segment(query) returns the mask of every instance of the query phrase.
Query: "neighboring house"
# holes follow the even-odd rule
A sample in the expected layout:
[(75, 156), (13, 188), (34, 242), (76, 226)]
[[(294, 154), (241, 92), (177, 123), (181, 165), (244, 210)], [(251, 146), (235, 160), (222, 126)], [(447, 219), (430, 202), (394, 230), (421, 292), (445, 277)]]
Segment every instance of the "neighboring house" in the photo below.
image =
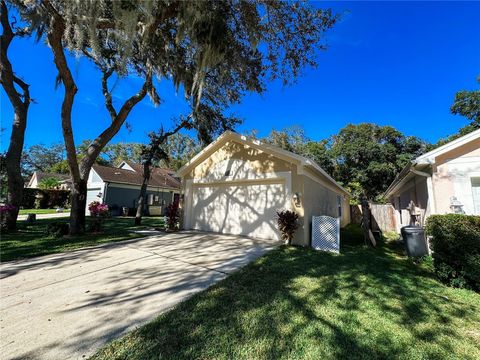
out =
[(39, 188), (39, 184), (42, 180), (50, 178), (55, 178), (59, 181), (60, 185), (58, 189), (61, 190), (71, 190), (71, 179), (69, 174), (49, 173), (42, 172), (38, 171), (35, 171), (28, 182), (25, 187), (30, 188)]
[[(138, 198), (143, 180), (143, 165), (128, 162), (122, 162), (119, 167), (109, 167), (97, 165), (93, 165), (89, 175), (87, 186), (88, 190), (87, 197), (87, 205), (93, 201), (98, 201), (112, 206), (132, 208), (136, 208)], [(179, 180), (174, 177), (175, 172), (171, 170), (160, 168), (152, 168), (150, 180), (147, 189), (145, 208), (146, 213), (152, 215), (164, 215), (166, 206), (172, 202), (179, 200), (179, 193), (181, 185)]]
[(398, 231), (403, 226), (414, 224), (423, 226), (427, 217), (432, 214), (462, 213), (480, 215), (480, 130), (476, 130), (431, 151), (415, 159), (405, 168), (401, 172), (387, 190), (385, 195), (393, 205), (396, 211)]
[(176, 173), (182, 178), (183, 196), (183, 228), (242, 235), (253, 237), (269, 239), (281, 239), (277, 226), (276, 211), (280, 209), (292, 209), (300, 215), (300, 226), (292, 243), (306, 246), (310, 244), (312, 215), (328, 215), (334, 217), (341, 217), (342, 226), (348, 224), (350, 219), (349, 204), (349, 194), (313, 161), (280, 148), (227, 131), (215, 141), (193, 158)]

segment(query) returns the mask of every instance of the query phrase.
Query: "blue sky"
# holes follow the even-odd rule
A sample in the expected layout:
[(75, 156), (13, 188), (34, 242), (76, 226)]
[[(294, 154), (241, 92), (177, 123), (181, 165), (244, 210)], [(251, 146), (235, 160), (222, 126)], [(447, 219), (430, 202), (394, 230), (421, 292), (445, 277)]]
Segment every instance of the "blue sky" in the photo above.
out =
[[(323, 2), (315, 5), (324, 7), (329, 6), (342, 15), (342, 19), (325, 37), (329, 50), (319, 53), (319, 68), (307, 70), (295, 85), (285, 88), (278, 83), (271, 83), (263, 95), (249, 94), (240, 106), (233, 108), (234, 113), (243, 118), (245, 122), (237, 129), (242, 132), (257, 128), (261, 137), (267, 135), (271, 129), (295, 125), (302, 125), (311, 139), (318, 140), (330, 136), (349, 123), (372, 122), (382, 125), (392, 125), (408, 135), (415, 135), (432, 142), (455, 132), (467, 123), (465, 119), (449, 114), (449, 108), (457, 90), (479, 88), (475, 78), (480, 74), (480, 2)], [(17, 74), (31, 84), (31, 93), (36, 102), (30, 108), (26, 139), (27, 146), (37, 143), (48, 144), (62, 140), (59, 112), (63, 93), (62, 87), (54, 88), (56, 72), (50, 51), (43, 43), (35, 44), (32, 38), (14, 42), (9, 55)], [(98, 73), (88, 61), (70, 58), (79, 90), (74, 107), (73, 122), (76, 141), (95, 138), (108, 124), (109, 118), (104, 106)], [(112, 142), (132, 141), (147, 142), (146, 133), (163, 125), (168, 128), (171, 117), (187, 110), (181, 91), (177, 95), (172, 85), (165, 81), (159, 85), (163, 103), (156, 109), (147, 98), (135, 108), (128, 119), (132, 131), (122, 128)], [(13, 111), (2, 89), (1, 102), (2, 152), (7, 148)], [(141, 85), (139, 78), (122, 79), (115, 87), (116, 103), (134, 93)]]

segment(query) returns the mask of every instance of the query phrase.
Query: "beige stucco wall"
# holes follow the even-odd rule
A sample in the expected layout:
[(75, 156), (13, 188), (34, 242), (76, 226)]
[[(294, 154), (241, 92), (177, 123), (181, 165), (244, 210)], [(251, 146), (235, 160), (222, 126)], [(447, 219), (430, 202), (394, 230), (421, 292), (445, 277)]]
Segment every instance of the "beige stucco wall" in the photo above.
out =
[(394, 207), (397, 213), (397, 217), (398, 231), (402, 226), (413, 225), (413, 220), (409, 208), (410, 203), (412, 200), (418, 210), (420, 215), (418, 219), (421, 225), (423, 225), (428, 214), (429, 210), (427, 183), (427, 178), (422, 176), (416, 175), (403, 186), (397, 194), (390, 199), (390, 201)]
[(463, 146), (453, 150), (436, 158), (432, 177), (434, 194), (437, 214), (445, 214), (451, 212), (450, 205), (451, 197), (454, 196), (465, 206), (463, 208), (466, 214), (475, 214), (471, 184), (471, 177), (480, 177), (480, 138)]
[(306, 246), (310, 245), (311, 239), (311, 234), (312, 216), (318, 216), (323, 215), (330, 216), (335, 218), (339, 216), (338, 199), (339, 195), (342, 206), (341, 213), (341, 227), (347, 225), (350, 221), (350, 209), (348, 196), (333, 187), (328, 186), (321, 174), (316, 174), (306, 170), (306, 174), (301, 176), (304, 188), (303, 195), (303, 199), (304, 219), (303, 234), (298, 237), (299, 245)]
[(260, 177), (265, 173), (291, 171), (294, 165), (248, 145), (233, 141), (229, 141), (216, 151), (210, 156), (197, 166), (193, 170), (186, 178), (204, 178), (212, 174), (217, 177), (224, 175), (220, 172), (226, 168), (218, 165), (225, 162), (229, 165), (233, 165), (228, 163), (234, 159), (239, 160), (238, 164), (241, 164), (241, 167), (233, 170), (232, 177), (246, 177), (250, 176), (254, 178)]

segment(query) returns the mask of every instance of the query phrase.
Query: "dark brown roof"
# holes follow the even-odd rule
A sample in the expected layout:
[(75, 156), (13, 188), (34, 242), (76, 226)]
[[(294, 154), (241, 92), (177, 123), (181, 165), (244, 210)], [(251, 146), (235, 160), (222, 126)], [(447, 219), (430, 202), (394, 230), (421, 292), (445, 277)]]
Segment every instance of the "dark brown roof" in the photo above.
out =
[[(93, 165), (93, 168), (102, 179), (104, 182), (122, 183), (136, 185), (141, 185), (143, 181), (143, 166), (139, 164), (129, 163), (128, 164), (136, 171), (98, 165)], [(149, 186), (158, 187), (169, 189), (180, 189), (181, 183), (171, 175), (171, 171), (167, 169), (157, 168), (152, 168)]]

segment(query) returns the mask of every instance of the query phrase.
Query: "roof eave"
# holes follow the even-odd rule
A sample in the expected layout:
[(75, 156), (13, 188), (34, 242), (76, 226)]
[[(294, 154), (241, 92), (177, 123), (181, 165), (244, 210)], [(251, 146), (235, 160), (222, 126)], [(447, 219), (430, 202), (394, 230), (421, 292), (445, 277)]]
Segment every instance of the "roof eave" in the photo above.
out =
[(256, 148), (260, 150), (269, 152), (284, 160), (294, 163), (300, 166), (310, 166), (327, 178), (328, 181), (332, 183), (345, 194), (350, 195), (348, 191), (339, 184), (317, 164), (311, 160), (302, 156), (280, 148), (254, 139), (249, 139), (245, 136), (230, 131), (226, 131), (222, 135), (194, 157), (181, 168), (177, 171), (176, 175), (182, 178), (196, 165), (213, 150), (218, 146), (229, 140), (235, 140), (240, 141), (248, 145)]

